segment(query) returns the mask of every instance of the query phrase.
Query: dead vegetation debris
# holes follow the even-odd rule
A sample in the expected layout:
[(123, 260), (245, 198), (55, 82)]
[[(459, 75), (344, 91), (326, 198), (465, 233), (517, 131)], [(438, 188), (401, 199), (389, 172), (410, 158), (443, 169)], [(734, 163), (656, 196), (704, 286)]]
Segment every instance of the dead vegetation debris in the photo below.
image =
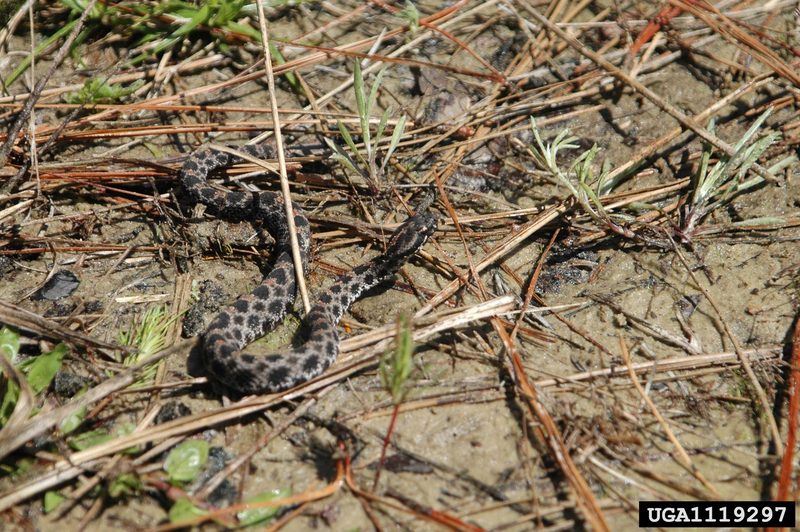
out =
[[(440, 527), (454, 530), (633, 529), (639, 500), (796, 500), (800, 348), (796, 320), (800, 255), (800, 134), (800, 19), (795, 1), (491, 1), (250, 4), (229, 0), (205, 3), (60, 0), (16, 5), (0, 35), (0, 279), (0, 468), (0, 517), (6, 529), (175, 529), (195, 525), (224, 528), (266, 523), (270, 530)], [(248, 163), (219, 173), (220, 187), (281, 188), (304, 207), (312, 223), (314, 261), (304, 278), (310, 300), (336, 275), (362, 263), (410, 211), (409, 200), (421, 186), (437, 187), (440, 224), (435, 237), (389, 286), (356, 303), (343, 322), (345, 337), (338, 362), (322, 376), (284, 393), (225, 402), (187, 362), (210, 312), (260, 281), (273, 245), (257, 226), (224, 222), (188, 207), (175, 175), (185, 156), (203, 143), (238, 146), (246, 141), (276, 143), (281, 155), (269, 171)], [(291, 342), (297, 323), (288, 323), (263, 345)], [(405, 362), (386, 362), (398, 343), (411, 350)], [(357, 92), (377, 87), (365, 103)]]

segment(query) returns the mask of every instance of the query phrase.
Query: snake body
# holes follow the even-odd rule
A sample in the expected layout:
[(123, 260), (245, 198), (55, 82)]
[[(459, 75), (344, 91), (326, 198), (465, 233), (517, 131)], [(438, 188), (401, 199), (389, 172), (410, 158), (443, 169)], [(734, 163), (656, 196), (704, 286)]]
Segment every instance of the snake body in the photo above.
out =
[[(290, 388), (317, 376), (330, 366), (338, 355), (339, 339), (336, 327), (343, 314), (364, 292), (389, 279), (421, 247), (436, 228), (436, 217), (428, 211), (433, 196), (421, 202), (415, 215), (410, 217), (394, 232), (384, 253), (340, 276), (319, 298), (306, 317), (306, 341), (297, 347), (265, 355), (253, 355), (241, 352), (245, 346), (274, 328), (294, 303), (296, 284), (289, 243), (289, 231), (281, 194), (269, 191), (251, 192), (216, 189), (208, 183), (208, 173), (242, 161), (239, 157), (202, 147), (189, 156), (180, 171), (180, 182), (193, 203), (203, 203), (217, 217), (232, 221), (248, 220), (257, 225), (263, 225), (276, 241), (276, 253), (273, 268), (252, 292), (241, 296), (230, 306), (223, 309), (211, 322), (204, 333), (201, 348), (203, 362), (210, 379), (241, 395), (273, 392)], [(304, 271), (307, 270), (310, 241), (310, 225), (300, 206), (293, 202), (294, 219)], [(263, 145), (246, 145), (238, 150), (255, 157), (271, 159), (272, 149)]]

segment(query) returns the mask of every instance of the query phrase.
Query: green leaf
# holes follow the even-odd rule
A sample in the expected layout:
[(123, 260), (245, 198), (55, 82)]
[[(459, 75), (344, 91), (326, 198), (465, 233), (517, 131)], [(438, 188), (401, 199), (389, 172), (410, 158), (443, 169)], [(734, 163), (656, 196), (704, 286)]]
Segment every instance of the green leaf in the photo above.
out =
[(68, 350), (66, 344), (60, 343), (50, 352), (41, 354), (35, 358), (29, 366), (27, 377), (29, 383), (35, 394), (38, 394), (47, 389), (55, 376), (62, 366), (63, 359)]
[(208, 21), (209, 26), (214, 27), (222, 26), (226, 24), (237, 16), (238, 16), (245, 2), (243, 0), (231, 1), (229, 0), (221, 3), (213, 2), (211, 4), (215, 9)]
[[(10, 376), (6, 375), (6, 379), (0, 382), (5, 383), (0, 388), (0, 393), (2, 393), (2, 399), (0, 402), (0, 427), (4, 427), (13, 413), (19, 398), (20, 390), (18, 385)], [(4, 325), (0, 330), (0, 356), (5, 356), (11, 364), (19, 352), (20, 343), (19, 338), (19, 334), (14, 330)], [(0, 374), (3, 373), (0, 369)]]
[(182, 443), (175, 447), (169, 454), (164, 464), (164, 470), (169, 474), (169, 481), (174, 484), (186, 483), (195, 479), (205, 466), (208, 458), (209, 447), (207, 442), (203, 440), (190, 440)]
[(382, 171), (384, 170), (390, 159), (397, 147), (404, 131), (406, 119), (405, 115), (401, 115), (393, 131), (389, 146), (384, 157), (381, 167)]
[(336, 121), (341, 134), (353, 153), (365, 167), (367, 163), (364, 157), (356, 147), (354, 142), (348, 130), (341, 121)]
[[(296, 75), (292, 71), (287, 71), (284, 76), (296, 94), (302, 94), (303, 89)], [(274, 64), (278, 65), (282, 65), (286, 63), (286, 60), (277, 47), (273, 42), (269, 42), (269, 47), (270, 55), (274, 61)], [(260, 32), (257, 39), (260, 40)]]
[(19, 339), (19, 334), (11, 328), (5, 326), (0, 329), (0, 353), (4, 354), (11, 362), (16, 357), (19, 351), (20, 344)]
[(356, 100), (357, 110), (359, 115), (362, 132), (362, 136), (365, 146), (369, 146), (369, 134), (368, 113), (365, 96), (364, 87), (364, 81), (360, 63), (357, 59), (354, 63), (354, 91)]
[(102, 428), (82, 433), (70, 438), (68, 441), (69, 445), (75, 450), (80, 451), (111, 441), (114, 437)]
[(575, 172), (577, 179), (579, 183), (589, 183), (593, 175), (591, 166), (599, 148), (596, 143), (591, 148), (578, 156), (573, 163), (570, 169), (571, 171)]
[[(239, 33), (246, 35), (255, 41), (260, 42), (261, 38), (260, 32), (256, 30), (252, 27), (248, 25), (232, 21), (230, 21), (225, 24), (225, 29), (232, 32)], [(272, 46), (272, 43), (269, 44)]]
[(65, 417), (60, 423), (59, 428), (63, 434), (68, 434), (74, 431), (81, 425), (85, 418), (87, 413), (87, 407), (83, 405), (83, 407), (76, 409)]
[(388, 122), (388, 118), (392, 109), (386, 109), (382, 114), (378, 126), (376, 130), (375, 139), (375, 144), (376, 148), (379, 145), (383, 135), (384, 130)]
[[(36, 47), (33, 55), (39, 57), (43, 51), (51, 46), (64, 36), (68, 35), (77, 22), (77, 19), (66, 24)], [(5, 87), (10, 87), (27, 69), (31, 65), (32, 55), (29, 54), (21, 60), (15, 70), (6, 77), (5, 82)]]
[(210, 10), (208, 4), (203, 4), (201, 8), (194, 13), (190, 20), (186, 23), (181, 25), (177, 30), (172, 33), (171, 37), (178, 37), (186, 35), (198, 26), (204, 23), (209, 18)]
[(338, 145), (326, 137), (322, 137), (332, 151), (332, 155), (334, 159), (345, 166), (353, 172), (357, 174), (361, 174), (355, 163), (347, 153)]
[[(135, 425), (129, 422), (125, 422), (118, 425), (111, 433), (105, 429), (97, 429), (78, 434), (68, 439), (69, 445), (77, 450), (84, 450), (130, 434), (135, 430)], [(125, 449), (126, 453), (136, 452), (136, 447)]]
[(14, 461), (13, 464), (4, 463), (0, 463), (0, 473), (13, 479), (26, 475), (33, 467), (35, 463), (32, 458), (22, 457)]
[(13, 413), (16, 406), (20, 391), (19, 386), (13, 380), (6, 380), (6, 385), (3, 394), (2, 402), (0, 402), (0, 427), (5, 426)]
[(110, 485), (108, 491), (109, 495), (113, 498), (120, 498), (123, 496), (139, 493), (143, 487), (141, 480), (134, 473), (125, 473), (115, 478)]
[(57, 491), (47, 491), (44, 496), (44, 500), (43, 504), (45, 514), (49, 513), (56, 509), (66, 498)]
[(190, 500), (185, 498), (177, 500), (173, 506), (169, 510), (168, 516), (171, 523), (179, 523), (184, 521), (188, 521), (196, 517), (208, 514), (205, 510), (199, 508), (192, 504)]
[[(251, 526), (272, 518), (278, 513), (281, 508), (280, 506), (272, 506), (270, 507), (255, 508), (241, 511), (236, 514), (238, 518), (241, 526)], [(245, 503), (257, 503), (271, 501), (285, 498), (291, 495), (291, 490), (287, 488), (277, 488), (257, 495), (246, 500)]]
[[(748, 145), (766, 119), (771, 115), (773, 109), (769, 108), (758, 117), (745, 133), (733, 146), (734, 153), (730, 155), (726, 154), (720, 157), (720, 161), (709, 171), (707, 171), (708, 159), (711, 154), (711, 148), (707, 147), (704, 151), (692, 200), (694, 205), (700, 207), (717, 194), (724, 184), (732, 179), (740, 181), (751, 167), (769, 146), (781, 137), (776, 134), (770, 134)], [(723, 201), (726, 201), (731, 194), (737, 191), (737, 186), (732, 186)], [(709, 131), (713, 133), (714, 121), (709, 124)], [(748, 182), (748, 188), (760, 181), (754, 183)]]

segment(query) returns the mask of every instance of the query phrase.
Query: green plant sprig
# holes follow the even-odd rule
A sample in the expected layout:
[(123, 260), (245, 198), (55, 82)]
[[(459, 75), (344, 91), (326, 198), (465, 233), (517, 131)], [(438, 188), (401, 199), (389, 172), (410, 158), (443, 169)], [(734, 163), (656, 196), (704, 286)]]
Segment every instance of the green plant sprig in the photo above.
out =
[[(693, 188), (689, 202), (685, 208), (681, 230), (684, 240), (688, 240), (697, 230), (698, 223), (715, 209), (727, 203), (735, 196), (764, 182), (763, 177), (756, 175), (748, 180), (744, 179), (750, 169), (766, 151), (769, 147), (781, 138), (780, 133), (769, 133), (760, 138), (753, 140), (761, 127), (774, 110), (770, 107), (758, 117), (746, 132), (734, 145), (732, 155), (721, 154), (716, 164), (709, 168), (713, 150), (709, 144), (705, 146), (693, 184)], [(769, 169), (770, 172), (786, 165), (788, 160), (784, 159)], [(710, 133), (715, 133), (715, 122), (713, 118), (709, 123), (708, 129)]]
[(400, 315), (397, 324), (395, 349), (384, 355), (380, 360), (379, 371), (381, 382), (384, 388), (391, 396), (394, 404), (399, 404), (404, 400), (408, 390), (408, 381), (413, 371), (413, 354), (415, 349), (410, 321), (406, 315)]
[[(254, 12), (248, 0), (209, 0), (198, 5), (182, 0), (158, 0), (154, 2), (143, 2), (97, 3), (93, 9), (86, 26), (75, 40), (71, 52), (76, 62), (81, 63), (81, 56), (75, 50), (93, 34), (106, 35), (110, 33), (128, 36), (132, 41), (132, 57), (122, 61), (122, 67), (132, 67), (159, 56), (165, 51), (181, 45), (186, 39), (197, 40), (198, 33), (204, 33), (214, 38), (233, 36), (258, 42), (261, 38), (260, 32), (248, 23), (247, 18)], [(88, 4), (87, 0), (60, 0), (61, 4), (69, 10), (69, 20), (35, 48), (34, 52), (37, 57), (53, 46), (70, 32)], [(9, 87), (30, 67), (31, 56), (27, 55), (3, 82)], [(271, 53), (277, 62), (282, 61), (275, 47), (271, 46)], [(268, 3), (273, 6), (287, 3), (282, 0), (275, 0)], [(296, 78), (286, 75), (290, 83), (296, 83)], [(223, 41), (220, 47), (226, 47)]]
[(621, 215), (610, 215), (602, 204), (601, 198), (611, 192), (617, 183), (607, 179), (608, 167), (604, 165), (599, 176), (595, 178), (592, 166), (598, 151), (597, 145), (580, 154), (566, 172), (558, 165), (558, 155), (561, 150), (580, 148), (575, 142), (579, 137), (571, 136), (568, 130), (561, 131), (552, 142), (546, 143), (542, 140), (534, 118), (530, 117), (531, 127), (535, 142), (530, 151), (537, 164), (549, 172), (561, 184), (567, 188), (570, 194), (593, 220), (601, 225), (605, 225), (614, 232), (628, 238), (635, 238), (635, 234), (617, 223), (612, 217), (628, 219)]
[[(119, 339), (121, 345), (137, 347), (136, 353), (125, 358), (124, 363), (129, 366), (162, 350), (166, 345), (168, 332), (177, 320), (178, 316), (169, 314), (166, 307), (162, 305), (148, 308), (137, 324), (127, 331), (120, 332)], [(157, 364), (146, 369), (137, 385), (152, 381), (157, 369)]]
[(359, 149), (355, 142), (351, 133), (341, 120), (337, 122), (338, 128), (348, 148), (350, 153), (335, 143), (326, 138), (326, 142), (332, 150), (334, 158), (350, 170), (362, 177), (366, 181), (373, 192), (377, 191), (388, 164), (399, 143), (401, 137), (404, 132), (406, 119), (404, 115), (400, 116), (394, 128), (387, 148), (382, 159), (379, 164), (377, 154), (385, 132), (392, 109), (388, 108), (382, 113), (373, 138), (370, 126), (370, 118), (376, 103), (380, 86), (386, 69), (381, 69), (376, 76), (367, 95), (363, 74), (360, 64), (357, 60), (354, 64), (353, 84), (357, 111), (359, 117), (360, 131), (363, 142), (363, 149)]

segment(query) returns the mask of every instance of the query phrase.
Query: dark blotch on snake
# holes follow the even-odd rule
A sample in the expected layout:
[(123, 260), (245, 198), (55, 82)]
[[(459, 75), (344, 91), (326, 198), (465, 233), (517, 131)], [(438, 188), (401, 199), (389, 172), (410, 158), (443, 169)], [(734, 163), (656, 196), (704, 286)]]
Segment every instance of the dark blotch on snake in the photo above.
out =
[(285, 381), (289, 375), (289, 369), (285, 366), (275, 366), (269, 373), (269, 381), (274, 389), (280, 389)]
[(308, 372), (312, 372), (318, 367), (319, 363), (319, 358), (315, 355), (311, 355), (306, 358), (303, 367), (304, 371)]
[(285, 302), (279, 301), (274, 301), (269, 304), (269, 312), (274, 315), (281, 313), (285, 310), (286, 306)]

